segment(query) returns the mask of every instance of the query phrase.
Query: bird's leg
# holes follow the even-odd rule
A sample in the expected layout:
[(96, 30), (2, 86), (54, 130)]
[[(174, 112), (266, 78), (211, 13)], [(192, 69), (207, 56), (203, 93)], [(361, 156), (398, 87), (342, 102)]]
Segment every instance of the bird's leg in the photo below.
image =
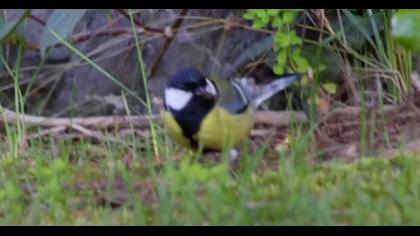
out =
[(201, 144), (199, 144), (199, 145), (196, 151), (195, 152), (195, 156), (196, 154), (195, 158), (200, 161), (201, 159), (202, 161), (204, 154), (203, 156), (204, 146)]
[(232, 173), (234, 174), (234, 168), (237, 163), (238, 162), (240, 158), (240, 154), (238, 150), (236, 149), (231, 149), (229, 152), (229, 166)]

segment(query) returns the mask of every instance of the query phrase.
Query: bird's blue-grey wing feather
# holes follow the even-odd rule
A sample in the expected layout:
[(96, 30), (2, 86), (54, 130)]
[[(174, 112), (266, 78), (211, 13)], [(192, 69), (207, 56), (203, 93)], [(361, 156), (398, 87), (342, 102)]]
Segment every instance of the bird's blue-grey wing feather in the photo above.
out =
[(246, 110), (250, 103), (250, 99), (243, 89), (240, 84), (233, 80), (218, 80), (214, 82), (216, 82), (219, 94), (219, 98), (218, 103), (221, 107), (230, 112), (234, 114), (238, 114)]
[(228, 111), (232, 113), (237, 114), (245, 111), (247, 107), (251, 105), (256, 109), (265, 101), (271, 97), (278, 92), (283, 90), (289, 86), (295, 81), (301, 78), (300, 74), (294, 73), (296, 74), (286, 74), (279, 77), (275, 79), (269, 83), (264, 85), (257, 86), (253, 80), (245, 78), (230, 80), (216, 80), (214, 81), (217, 85), (219, 92), (219, 105)]
[(271, 98), (272, 96), (288, 87), (295, 81), (301, 78), (301, 74), (295, 73), (293, 74), (285, 74), (279, 77), (274, 79), (267, 84), (260, 85), (256, 85), (253, 79), (242, 78), (238, 80), (241, 84), (248, 96), (250, 100), (251, 105), (256, 109), (265, 101)]

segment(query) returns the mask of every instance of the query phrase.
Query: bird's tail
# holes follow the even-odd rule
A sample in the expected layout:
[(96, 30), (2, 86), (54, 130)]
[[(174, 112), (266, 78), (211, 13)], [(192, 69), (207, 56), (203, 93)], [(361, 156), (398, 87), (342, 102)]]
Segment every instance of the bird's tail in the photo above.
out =
[(280, 77), (275, 79), (269, 83), (265, 85), (258, 86), (253, 92), (252, 90), (252, 102), (254, 107), (256, 108), (260, 106), (265, 101), (273, 96), (277, 93), (283, 90), (293, 83), (295, 81), (301, 78), (301, 74), (295, 73), (291, 74), (285, 74)]

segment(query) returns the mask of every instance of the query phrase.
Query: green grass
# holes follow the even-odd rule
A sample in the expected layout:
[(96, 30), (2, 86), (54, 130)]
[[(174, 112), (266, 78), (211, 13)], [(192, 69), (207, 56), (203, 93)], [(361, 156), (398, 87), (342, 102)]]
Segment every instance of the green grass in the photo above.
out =
[[(299, 159), (281, 158), (269, 162), (277, 167), (277, 171), (264, 167), (265, 157), (257, 159), (257, 165), (253, 161), (257, 154), (244, 154), (242, 165), (235, 178), (230, 174), (228, 162), (222, 161), (209, 166), (187, 156), (174, 159), (174, 155), (162, 156), (159, 162), (151, 155), (138, 149), (138, 156), (130, 156), (131, 150), (119, 144), (93, 144), (85, 139), (76, 143), (51, 139), (31, 142), (31, 146), (17, 155), (2, 155), (0, 159), (0, 225), (171, 225), (394, 225), (418, 225), (420, 221), (418, 214), (420, 207), (420, 158), (410, 155), (401, 155), (391, 160), (367, 158), (348, 164), (337, 162), (322, 162), (314, 165), (304, 164)], [(168, 144), (172, 154), (175, 146)], [(7, 147), (3, 146), (2, 153), (7, 153)], [(137, 147), (145, 145), (139, 140)]]

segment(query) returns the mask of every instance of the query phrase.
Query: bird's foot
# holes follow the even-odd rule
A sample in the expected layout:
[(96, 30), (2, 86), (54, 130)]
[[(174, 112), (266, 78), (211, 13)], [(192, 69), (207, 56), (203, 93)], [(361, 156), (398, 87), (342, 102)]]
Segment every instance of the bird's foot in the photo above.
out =
[(239, 163), (240, 158), (240, 154), (238, 150), (236, 149), (231, 149), (229, 153), (229, 165), (231, 173), (235, 176), (236, 175), (235, 173)]

